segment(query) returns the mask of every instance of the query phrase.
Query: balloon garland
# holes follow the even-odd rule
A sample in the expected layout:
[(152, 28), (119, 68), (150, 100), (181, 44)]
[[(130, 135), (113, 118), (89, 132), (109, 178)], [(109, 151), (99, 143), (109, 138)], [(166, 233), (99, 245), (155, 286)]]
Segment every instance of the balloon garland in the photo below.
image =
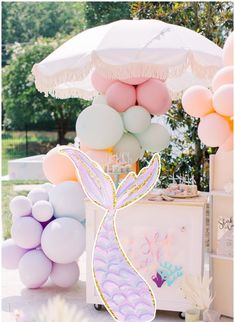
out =
[(200, 118), (200, 122), (198, 128), (198, 135), (201, 141), (206, 145), (212, 147), (219, 147), (219, 151), (229, 151), (233, 149), (233, 33), (231, 33), (225, 43), (223, 50), (223, 61), (224, 67), (216, 73), (212, 81), (212, 90), (202, 86), (192, 86), (185, 91), (182, 98), (182, 105), (184, 109), (189, 115)]

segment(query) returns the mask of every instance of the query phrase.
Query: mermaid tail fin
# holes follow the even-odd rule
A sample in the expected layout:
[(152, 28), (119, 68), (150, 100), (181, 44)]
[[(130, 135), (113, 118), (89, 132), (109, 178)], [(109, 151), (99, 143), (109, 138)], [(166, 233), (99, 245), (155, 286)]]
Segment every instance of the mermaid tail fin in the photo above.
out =
[(89, 198), (103, 208), (107, 209), (107, 212), (101, 223), (97, 233), (93, 254), (93, 271), (95, 284), (98, 292), (111, 316), (117, 321), (126, 322), (148, 322), (154, 320), (156, 308), (154, 296), (150, 287), (134, 268), (122, 248), (117, 235), (115, 221), (116, 209), (125, 207), (141, 198), (149, 192), (155, 184), (158, 178), (160, 170), (160, 160), (157, 154), (153, 157), (148, 167), (141, 170), (138, 176), (133, 173), (128, 174), (121, 183), (116, 191), (114, 184), (110, 176), (105, 173), (99, 165), (86, 156), (86, 154), (77, 149), (68, 147), (60, 150), (61, 153), (70, 158), (78, 172), (84, 190)]
[(157, 181), (160, 173), (160, 158), (158, 154), (155, 154), (152, 158), (148, 166), (142, 169), (137, 176), (134, 172), (129, 173), (123, 180), (119, 185), (117, 192), (117, 200), (116, 209), (123, 208), (137, 201), (142, 198), (153, 188)]
[(61, 148), (60, 152), (71, 159), (77, 171), (78, 177), (79, 177), (84, 190), (87, 196), (94, 202), (100, 206), (106, 209), (114, 209), (116, 202), (116, 192), (114, 184), (110, 176), (104, 172), (100, 165), (92, 160), (84, 153), (78, 149), (70, 147)]

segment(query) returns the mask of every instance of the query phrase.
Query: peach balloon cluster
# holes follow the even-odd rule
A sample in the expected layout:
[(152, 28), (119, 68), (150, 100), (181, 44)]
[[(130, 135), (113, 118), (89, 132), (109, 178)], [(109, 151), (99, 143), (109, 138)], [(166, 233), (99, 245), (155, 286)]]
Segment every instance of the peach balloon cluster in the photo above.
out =
[(171, 105), (171, 98), (169, 92), (165, 83), (159, 79), (153, 78), (148, 79), (142, 77), (116, 80), (108, 79), (103, 76), (98, 72), (94, 71), (91, 78), (92, 83), (94, 87), (97, 91), (105, 96), (107, 104), (119, 112), (125, 112), (128, 108), (132, 106), (137, 105), (144, 107), (150, 114), (155, 115), (161, 115), (165, 113), (170, 109)]
[(231, 33), (225, 43), (223, 50), (223, 67), (215, 75), (212, 81), (212, 90), (202, 86), (192, 86), (185, 91), (182, 98), (182, 105), (184, 109), (189, 115), (200, 118), (200, 122), (198, 128), (198, 136), (205, 145), (212, 147), (219, 147), (219, 151), (229, 151), (233, 149), (233, 33)]

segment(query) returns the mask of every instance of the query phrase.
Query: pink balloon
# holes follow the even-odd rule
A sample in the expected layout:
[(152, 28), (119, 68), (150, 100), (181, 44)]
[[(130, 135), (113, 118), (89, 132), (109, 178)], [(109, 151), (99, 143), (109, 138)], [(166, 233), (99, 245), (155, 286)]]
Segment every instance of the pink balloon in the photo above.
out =
[(51, 272), (52, 268), (52, 263), (45, 255), (42, 250), (32, 250), (28, 252), (20, 259), (19, 266), (19, 272), (20, 278), (23, 284), (28, 288), (38, 288), (42, 286), (47, 280)]
[(220, 152), (225, 152), (232, 151), (233, 149), (233, 134), (231, 134), (226, 140), (219, 148), (217, 152), (219, 153)]
[(194, 117), (202, 117), (212, 112), (213, 112), (212, 98), (212, 94), (210, 90), (203, 86), (192, 86), (185, 91), (182, 97), (182, 105), (185, 111), (190, 115)]
[(20, 217), (20, 218), (16, 220), (13, 224), (11, 228), (11, 234), (12, 238), (16, 244), (20, 247), (28, 249), (36, 248), (39, 244), (40, 246), (41, 236), (43, 229), (40, 223), (31, 217)]
[(149, 78), (143, 77), (134, 77), (132, 78), (124, 79), (120, 79), (121, 82), (132, 85), (138, 85), (143, 83), (148, 80), (149, 80)]
[(92, 84), (96, 90), (100, 93), (104, 94), (109, 86), (115, 82), (115, 80), (108, 79), (103, 76), (100, 74), (95, 70), (92, 74), (91, 76), (91, 80)]
[(223, 64), (226, 66), (233, 65), (233, 32), (232, 32), (227, 39), (224, 45), (223, 50)]
[(201, 141), (206, 145), (212, 147), (217, 147), (222, 145), (229, 136), (231, 133), (230, 127), (228, 122), (225, 118), (220, 115), (216, 113), (211, 113), (202, 118), (199, 124), (198, 129), (198, 135)]
[(216, 90), (213, 96), (213, 105), (216, 112), (222, 115), (227, 116), (232, 116), (233, 114), (233, 85), (231, 84), (227, 84), (222, 86)]
[(20, 247), (16, 245), (12, 239), (8, 239), (8, 240), (3, 241), (2, 246), (2, 267), (6, 269), (16, 269), (18, 268), (18, 264), (21, 258), (27, 251), (27, 250)]
[(148, 110), (150, 114), (157, 115), (161, 115), (165, 113), (170, 109), (171, 105), (171, 98), (168, 90), (166, 84), (161, 81), (157, 79), (151, 79), (142, 84), (137, 86), (137, 99), (138, 105), (142, 106)]
[(122, 82), (117, 81), (110, 86), (109, 86), (106, 92), (106, 96), (107, 104), (109, 105), (117, 111), (122, 112), (126, 111), (129, 107), (135, 105), (136, 101), (136, 91), (134, 86), (122, 83)]
[(58, 286), (60, 287), (67, 288), (73, 286), (78, 280), (80, 272), (79, 269), (77, 262), (73, 262), (68, 264), (63, 264), (53, 263), (52, 271), (51, 272), (50, 277), (53, 283)]
[(217, 89), (223, 85), (228, 84), (233, 84), (233, 66), (228, 66), (219, 70), (215, 75), (212, 81), (212, 87), (214, 93)]

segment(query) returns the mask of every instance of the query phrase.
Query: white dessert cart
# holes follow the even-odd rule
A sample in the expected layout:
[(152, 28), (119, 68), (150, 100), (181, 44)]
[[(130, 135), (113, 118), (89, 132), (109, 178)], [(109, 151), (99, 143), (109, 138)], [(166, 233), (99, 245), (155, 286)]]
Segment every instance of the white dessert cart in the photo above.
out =
[[(162, 310), (184, 312), (189, 307), (180, 290), (180, 286), (182, 275), (187, 274), (193, 274), (198, 275), (202, 273), (204, 256), (204, 226), (207, 198), (200, 196), (196, 198), (186, 199), (178, 199), (174, 201), (150, 201), (147, 197), (133, 205), (119, 211), (117, 217), (117, 229), (121, 244), (134, 265), (150, 285), (155, 294), (157, 310)], [(97, 230), (100, 222), (105, 212), (88, 200), (86, 200), (86, 243), (87, 265), (86, 299), (88, 303), (95, 304), (95, 309), (100, 309), (102, 302), (97, 294), (92, 275), (92, 251)], [(157, 278), (157, 271), (161, 265), (171, 265), (172, 270), (181, 272), (172, 283), (163, 282)]]
[(226, 249), (228, 246), (224, 248), (225, 254), (219, 253), (218, 255), (218, 221), (222, 219), (226, 222), (231, 218), (233, 223), (233, 192), (231, 191), (225, 192), (226, 185), (231, 184), (231, 189), (232, 191), (233, 179), (233, 151), (225, 152), (210, 156), (210, 184), (211, 206), (211, 230), (210, 261), (211, 273), (213, 280), (213, 289), (214, 299), (212, 305), (215, 310), (226, 316), (233, 317), (233, 256), (232, 251), (228, 254), (226, 254)]

